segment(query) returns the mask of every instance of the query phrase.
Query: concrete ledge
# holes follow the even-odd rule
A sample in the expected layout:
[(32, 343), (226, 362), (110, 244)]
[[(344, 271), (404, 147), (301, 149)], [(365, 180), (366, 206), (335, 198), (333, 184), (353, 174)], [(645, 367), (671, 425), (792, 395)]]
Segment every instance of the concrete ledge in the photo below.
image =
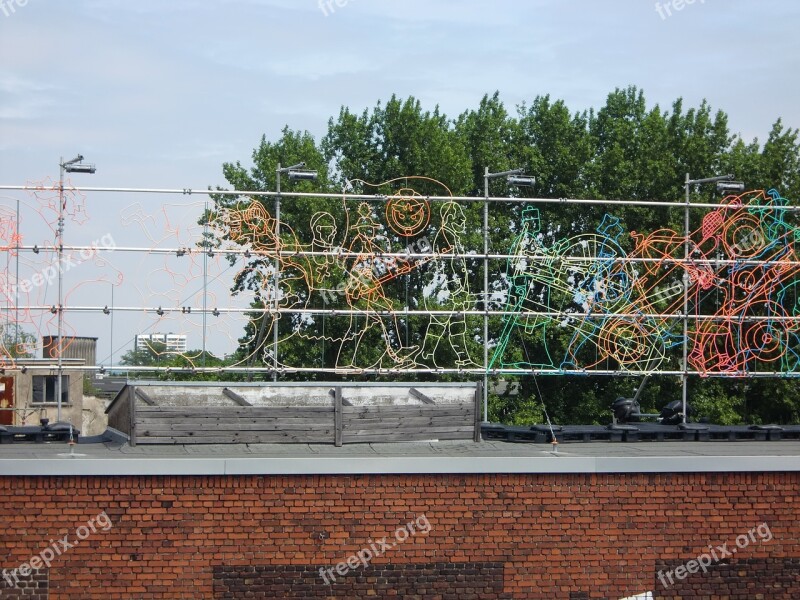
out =
[(609, 457), (590, 457), (558, 456), (546, 453), (540, 457), (520, 456), (451, 456), (433, 457), (429, 456), (321, 457), (234, 457), (160, 458), (145, 456), (128, 456), (123, 458), (69, 457), (0, 459), (0, 476), (91, 476), (210, 475), (405, 474), (443, 474), (529, 473), (533, 474), (584, 473), (680, 473), (703, 472), (775, 472), (800, 471), (800, 457), (795, 456)]

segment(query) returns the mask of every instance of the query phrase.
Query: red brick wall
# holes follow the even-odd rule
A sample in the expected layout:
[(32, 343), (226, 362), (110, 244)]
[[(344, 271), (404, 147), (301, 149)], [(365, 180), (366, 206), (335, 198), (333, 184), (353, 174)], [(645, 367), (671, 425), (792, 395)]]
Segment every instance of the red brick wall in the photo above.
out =
[[(800, 522), (800, 473), (724, 473), (720, 474), (532, 475), (241, 476), (237, 477), (0, 478), (0, 569), (14, 569), (66, 534), (74, 542), (77, 529), (105, 510), (114, 526), (107, 531), (98, 529), (54, 559), (49, 570), (49, 598), (209, 599), (242, 597), (249, 590), (254, 598), (363, 598), (365, 589), (375, 590), (376, 597), (463, 598), (618, 598), (651, 590), (659, 597), (709, 597), (711, 589), (724, 589), (727, 597), (800, 598)], [(719, 544), (729, 543), (766, 522), (773, 539), (759, 539), (703, 573), (688, 576), (667, 589), (658, 581), (658, 570), (674, 570)], [(420, 528), (364, 567), (350, 568), (327, 585), (319, 575), (319, 568), (332, 568), (384, 537), (421, 518), (431, 525), (427, 535)], [(0, 578), (0, 598), (28, 596), (11, 595)]]

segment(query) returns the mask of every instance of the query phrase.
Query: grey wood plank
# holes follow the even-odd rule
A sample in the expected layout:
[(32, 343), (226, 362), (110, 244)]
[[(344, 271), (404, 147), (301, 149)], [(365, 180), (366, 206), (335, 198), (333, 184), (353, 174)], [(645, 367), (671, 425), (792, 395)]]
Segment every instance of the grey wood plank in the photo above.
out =
[(151, 406), (157, 406), (157, 404), (145, 391), (140, 388), (136, 387), (135, 390), (135, 395), (148, 405)]
[(342, 447), (343, 416), (343, 409), (342, 388), (337, 386), (334, 390), (334, 405), (335, 409), (334, 418), (334, 428), (335, 436), (334, 443), (336, 447)]
[(233, 391), (228, 388), (223, 388), (222, 392), (223, 395), (237, 403), (240, 406), (252, 406), (252, 404), (245, 399), (245, 398)]
[(191, 408), (181, 407), (176, 410), (165, 410), (161, 407), (156, 408), (140, 407), (137, 412), (140, 415), (152, 416), (156, 415), (162, 418), (185, 418), (201, 415), (211, 417), (251, 417), (255, 418), (268, 417), (319, 415), (329, 414), (332, 419), (334, 407), (307, 407), (285, 408), (245, 407), (231, 406), (229, 407), (201, 408)]
[(287, 443), (316, 444), (331, 444), (331, 436), (329, 435), (311, 437), (307, 436), (285, 435), (274, 435), (258, 434), (252, 435), (206, 437), (188, 436), (170, 436), (141, 438), (140, 444), (231, 444), (254, 443)]
[(423, 403), (431, 405), (436, 405), (435, 401), (428, 396), (416, 389), (412, 387), (409, 391), (412, 396), (422, 401)]
[(324, 426), (311, 428), (304, 424), (293, 424), (289, 425), (281, 423), (267, 424), (225, 424), (221, 426), (205, 427), (198, 427), (194, 424), (165, 424), (156, 423), (146, 426), (139, 426), (139, 432), (143, 435), (151, 435), (155, 431), (180, 432), (192, 432), (198, 435), (204, 435), (208, 432), (264, 431), (318, 431), (321, 429), (333, 429), (333, 424), (329, 423)]

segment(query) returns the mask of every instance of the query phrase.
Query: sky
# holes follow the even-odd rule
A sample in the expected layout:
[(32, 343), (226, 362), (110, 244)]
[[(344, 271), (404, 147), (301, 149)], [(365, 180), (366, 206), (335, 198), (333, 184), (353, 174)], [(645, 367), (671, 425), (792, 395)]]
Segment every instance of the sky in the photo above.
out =
[[(0, 186), (58, 180), (58, 160), (80, 153), (98, 167), (95, 175), (74, 175), (75, 186), (196, 189), (225, 184), (221, 163), (239, 160), (246, 166), (262, 135), (276, 141), (283, 126), (324, 136), (328, 120), (344, 105), (359, 112), (395, 95), (417, 97), (428, 110), (437, 106), (451, 118), (476, 107), (483, 96), (498, 91), (509, 109), (545, 93), (562, 100), (574, 111), (601, 107), (612, 90), (634, 84), (643, 90), (650, 106), (668, 107), (681, 96), (690, 107), (704, 100), (728, 114), (731, 130), (748, 140), (765, 138), (779, 116), (788, 127), (800, 127), (800, 3), (787, 0), (605, 0), (458, 0), (57, 0), (0, 0)], [(169, 247), (192, 233), (193, 218), (202, 207), (201, 198), (88, 193), (84, 200), (89, 222), (67, 224), (66, 242), (91, 242), (113, 233), (116, 245), (141, 245), (143, 235)], [(36, 223), (43, 199), (0, 189), (0, 209), (12, 210), (19, 199), (23, 205), (20, 230), (29, 242), (53, 233)], [(103, 282), (121, 276), (131, 285), (138, 274), (157, 271), (120, 258), (114, 266), (96, 264), (91, 276), (77, 268), (67, 276), (72, 290), (101, 271)], [(151, 283), (138, 282), (135, 289), (118, 286), (115, 301), (135, 304), (160, 293)], [(142, 323), (122, 313), (117, 320), (114, 345), (121, 351)], [(76, 321), (77, 334), (101, 336), (101, 355), (108, 353), (107, 325), (88, 318)], [(229, 351), (240, 330), (207, 342), (218, 353)], [(101, 288), (88, 286), (82, 293), (96, 302)], [(221, 276), (215, 294), (225, 295)], [(51, 302), (51, 288), (41, 297)]]

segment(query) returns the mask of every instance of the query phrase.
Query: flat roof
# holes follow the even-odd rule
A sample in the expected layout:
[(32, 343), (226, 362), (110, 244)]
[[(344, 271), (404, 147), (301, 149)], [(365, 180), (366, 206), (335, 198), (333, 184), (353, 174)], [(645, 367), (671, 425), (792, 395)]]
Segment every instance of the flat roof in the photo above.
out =
[(17, 443), (0, 445), (0, 476), (252, 475), (460, 474), (525, 473), (538, 474), (608, 473), (774, 472), (800, 471), (800, 441), (682, 442), (576, 442), (560, 445), (555, 453), (550, 445), (502, 442), (433, 441), (401, 443), (334, 445), (279, 444), (132, 446), (125, 444), (78, 444), (71, 448), (65, 443)]
[[(51, 366), (57, 369), (58, 363), (58, 358), (15, 358), (13, 362), (17, 365), (40, 365)], [(82, 365), (86, 362), (84, 358), (69, 358), (63, 357), (61, 360), (62, 365)], [(13, 367), (6, 367), (6, 371), (12, 371), (16, 369)]]

